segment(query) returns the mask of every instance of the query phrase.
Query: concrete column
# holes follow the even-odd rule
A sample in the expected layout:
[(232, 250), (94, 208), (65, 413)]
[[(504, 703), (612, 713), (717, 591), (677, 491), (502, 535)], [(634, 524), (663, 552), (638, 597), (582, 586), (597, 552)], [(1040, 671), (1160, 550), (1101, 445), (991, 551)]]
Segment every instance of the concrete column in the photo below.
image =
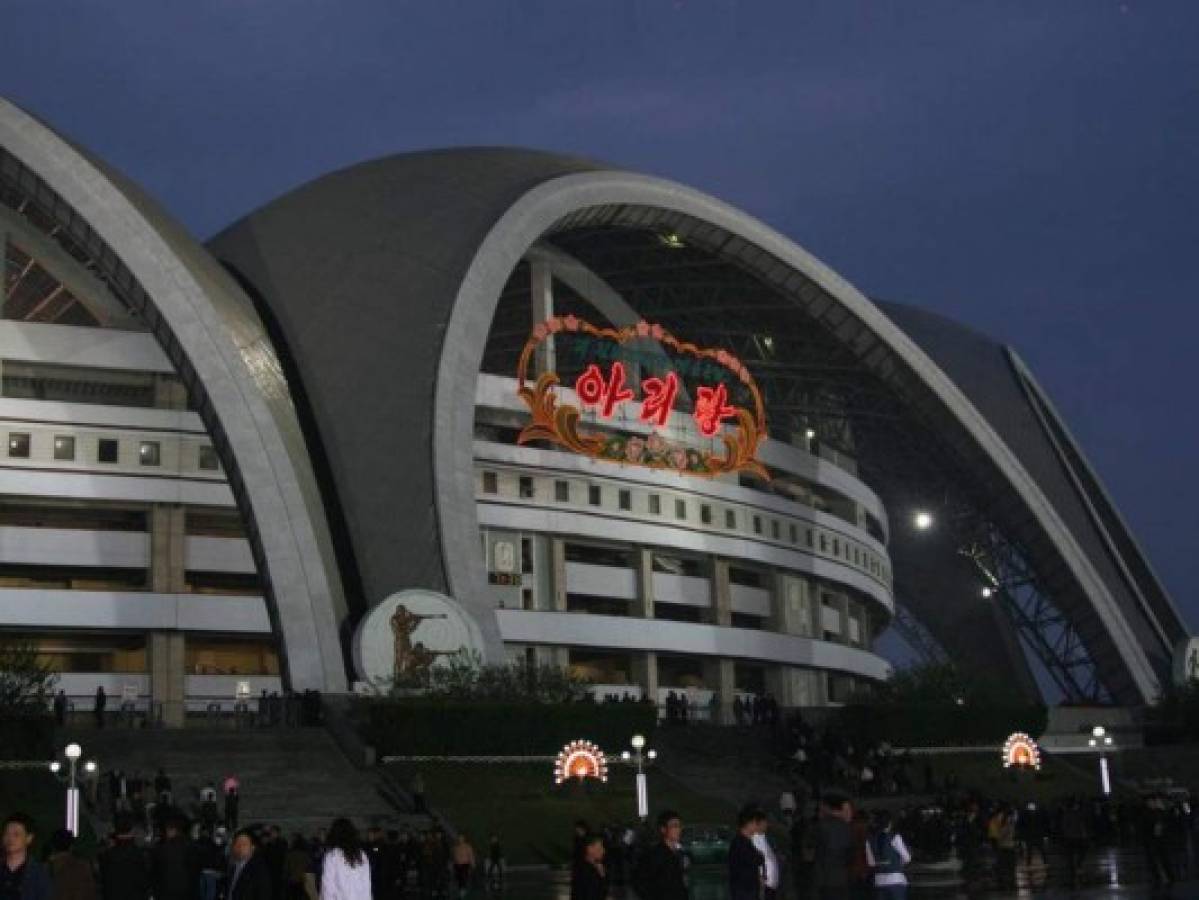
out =
[(733, 659), (721, 658), (704, 661), (704, 680), (707, 687), (715, 691), (716, 699), (715, 715), (717, 724), (727, 725), (734, 724), (733, 703), (735, 696), (735, 665)]
[(160, 374), (155, 376), (154, 389), (154, 400), (156, 408), (182, 410), (187, 408), (187, 397), (186, 388), (178, 378)]
[(645, 695), (656, 705), (658, 701), (658, 693), (659, 687), (657, 657), (655, 652), (651, 651), (633, 655), (633, 677), (640, 685)]
[(728, 627), (732, 625), (731, 592), (729, 572), (730, 567), (728, 560), (713, 556), (711, 568), (711, 596), (712, 600), (711, 617), (712, 624)]
[(147, 641), (147, 661), (150, 674), (151, 696), (152, 703), (161, 705), (163, 724), (168, 727), (179, 728), (184, 726), (186, 686), (185, 637), (183, 633), (158, 631), (149, 633)]
[(567, 612), (567, 580), (565, 542), (560, 538), (550, 538), (550, 556), (551, 610)]
[(180, 592), (186, 590), (185, 567), (186, 534), (185, 529), (185, 511), (182, 505), (157, 504), (151, 507), (149, 520), (151, 543), (151, 562), (150, 585), (154, 592)]
[[(542, 322), (554, 315), (553, 289), (552, 274), (548, 264), (541, 261), (530, 261), (530, 289), (532, 320), (534, 324)], [(535, 352), (535, 365), (537, 374), (554, 371), (556, 366), (554, 337), (550, 336), (539, 344)]]
[(646, 548), (638, 548), (636, 558), (637, 606), (634, 614), (647, 619), (654, 619), (653, 564), (653, 550)]

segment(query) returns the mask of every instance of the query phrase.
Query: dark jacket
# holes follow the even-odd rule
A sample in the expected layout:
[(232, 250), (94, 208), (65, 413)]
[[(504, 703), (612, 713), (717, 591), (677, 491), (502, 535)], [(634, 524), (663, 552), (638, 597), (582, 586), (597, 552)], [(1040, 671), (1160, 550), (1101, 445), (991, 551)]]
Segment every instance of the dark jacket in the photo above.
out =
[(685, 877), (685, 865), (682, 853), (659, 841), (643, 854), (638, 863), (633, 883), (642, 900), (690, 900)]
[(55, 853), (48, 862), (48, 866), (52, 880), (51, 900), (96, 900), (96, 887), (91, 866), (88, 862), (68, 852)]
[[(45, 867), (32, 857), (27, 857), (20, 876), (20, 900), (49, 900), (51, 893), (51, 886), (50, 877)], [(13, 874), (5, 867), (0, 876), (9, 880), (4, 885), (6, 889), (12, 887), (11, 881)], [(0, 858), (0, 866), (5, 866), (4, 860)]]
[(155, 900), (195, 900), (199, 894), (200, 869), (197, 848), (183, 835), (177, 835), (161, 842), (153, 851), (153, 892)]
[(99, 860), (101, 891), (104, 900), (146, 900), (152, 890), (148, 855), (131, 840), (118, 840), (116, 844), (101, 853)]
[(847, 888), (850, 882), (850, 874), (854, 859), (855, 849), (851, 826), (843, 820), (835, 817), (822, 817), (816, 825), (816, 884), (822, 888)]
[(227, 883), (227, 900), (273, 900), (273, 882), (265, 861), (257, 852), (247, 861), (235, 885), (231, 885), (235, 869), (233, 865), (230, 866)]
[(730, 842), (728, 859), (729, 893), (730, 900), (761, 900), (765, 859), (762, 853), (754, 845), (751, 839), (738, 832)]
[(609, 897), (608, 888), (608, 879), (606, 873), (601, 874), (600, 869), (585, 860), (579, 860), (574, 863), (572, 871), (570, 900), (605, 900)]

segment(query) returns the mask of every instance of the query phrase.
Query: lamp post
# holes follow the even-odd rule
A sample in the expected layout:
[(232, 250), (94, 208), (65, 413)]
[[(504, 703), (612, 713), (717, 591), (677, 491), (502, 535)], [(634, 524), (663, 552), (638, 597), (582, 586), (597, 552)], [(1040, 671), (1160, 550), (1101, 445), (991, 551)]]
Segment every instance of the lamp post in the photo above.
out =
[(649, 815), (648, 792), (644, 766), (646, 760), (653, 761), (657, 755), (656, 750), (650, 749), (646, 750), (646, 739), (643, 735), (635, 734), (631, 740), (632, 753), (626, 750), (622, 754), (622, 759), (626, 762), (634, 760), (637, 768), (636, 777), (636, 787), (638, 815), (640, 819), (645, 820)]
[(1104, 796), (1109, 796), (1111, 792), (1109, 769), (1105, 749), (1111, 747), (1113, 742), (1111, 737), (1106, 734), (1106, 729), (1101, 724), (1093, 727), (1089, 741), (1089, 746), (1099, 752), (1100, 775), (1102, 791)]
[[(63, 755), (67, 761), (68, 766), (65, 826), (73, 835), (78, 836), (79, 830), (79, 789), (77, 785), (77, 769), (79, 761), (82, 756), (82, 747), (77, 743), (72, 742), (63, 749)], [(84, 771), (89, 775), (95, 774), (98, 765), (91, 760), (84, 762)], [(50, 771), (57, 775), (62, 771), (62, 763), (56, 760), (50, 763)]]

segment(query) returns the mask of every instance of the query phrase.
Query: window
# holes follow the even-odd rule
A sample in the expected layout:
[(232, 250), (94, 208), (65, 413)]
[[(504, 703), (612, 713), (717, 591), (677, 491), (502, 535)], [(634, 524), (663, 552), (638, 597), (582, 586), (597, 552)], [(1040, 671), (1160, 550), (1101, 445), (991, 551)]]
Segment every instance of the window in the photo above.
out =
[(564, 480), (557, 480), (555, 483), (555, 500), (559, 502), (569, 502), (570, 497), (569, 482)]
[(588, 485), (588, 501), (590, 505), (597, 506), (601, 505), (602, 496), (601, 493), (601, 489), (599, 485)]
[(161, 452), (160, 443), (156, 441), (141, 441), (139, 448), (139, 461), (142, 466), (156, 466), (160, 465)]
[(827, 553), (828, 549), (828, 543), (826, 535), (823, 533), (821, 533), (819, 539), (819, 548), (822, 553)]
[(8, 456), (12, 458), (28, 458), (30, 455), (31, 438), (29, 433), (14, 433), (9, 433), (8, 448)]
[(218, 471), (220, 466), (218, 457), (214, 447), (211, 445), (203, 445), (199, 448), (198, 461), (198, 465), (199, 469), (207, 471)]
[(679, 519), (686, 519), (686, 502), (681, 498), (675, 500), (675, 516)]
[(97, 457), (98, 462), (105, 463), (117, 463), (119, 456), (119, 445), (117, 439), (106, 438), (102, 438), (98, 440)]
[(761, 516), (755, 515), (753, 518), (753, 533), (761, 535), (763, 529)]
[(710, 505), (702, 504), (700, 510), (701, 522), (704, 524), (711, 524), (712, 520), (712, 510)]
[(808, 528), (810, 529), (806, 529), (806, 546), (810, 549), (814, 547), (814, 534), (813, 529)]
[(524, 499), (530, 499), (534, 498), (535, 492), (534, 481), (531, 476), (520, 476), (518, 486), (519, 496)]
[(74, 436), (56, 436), (54, 442), (54, 460), (71, 461), (75, 459), (76, 447), (76, 442)]
[(659, 495), (655, 494), (650, 494), (648, 497), (648, 508), (650, 513), (656, 515), (661, 513), (661, 499)]
[(498, 482), (497, 473), (490, 471), (483, 471), (483, 493), (494, 494), (498, 493)]
[(521, 573), (532, 573), (534, 569), (533, 540), (527, 537), (522, 537), (521, 542)]
[(833, 542), (833, 555), (839, 558), (841, 548), (839, 539), (834, 537)]
[(771, 520), (771, 534), (773, 540), (780, 540), (780, 524), (778, 520)]
[(736, 512), (732, 509), (725, 509), (725, 527), (729, 529), (734, 529), (737, 527), (736, 522)]
[(796, 524), (793, 523), (789, 525), (789, 539), (792, 544), (798, 544), (799, 540), (798, 533), (798, 528)]
[(620, 509), (625, 510), (631, 510), (631, 492), (627, 489), (621, 489), (618, 493), (618, 504)]

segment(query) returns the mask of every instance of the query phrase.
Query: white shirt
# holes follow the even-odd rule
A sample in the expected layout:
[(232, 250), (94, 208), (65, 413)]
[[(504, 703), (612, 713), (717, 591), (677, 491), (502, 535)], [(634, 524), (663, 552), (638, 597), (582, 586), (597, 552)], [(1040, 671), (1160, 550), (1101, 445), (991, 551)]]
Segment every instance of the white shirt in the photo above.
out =
[(778, 859), (770, 845), (765, 834), (757, 833), (750, 838), (753, 844), (762, 854), (765, 860), (765, 886), (776, 890), (779, 886), (779, 877), (780, 873)]
[(352, 866), (348, 863), (340, 849), (335, 848), (326, 852), (323, 861), (320, 896), (320, 900), (372, 900), (370, 866), (364, 851), (358, 865)]
[[(874, 886), (904, 885), (908, 883), (905, 874), (901, 872), (877, 872), (874, 876)], [(891, 837), (891, 844), (899, 858), (901, 865), (906, 866), (911, 860), (911, 855), (901, 835), (894, 833)], [(866, 857), (868, 866), (872, 868), (876, 865), (871, 839), (866, 841)]]

